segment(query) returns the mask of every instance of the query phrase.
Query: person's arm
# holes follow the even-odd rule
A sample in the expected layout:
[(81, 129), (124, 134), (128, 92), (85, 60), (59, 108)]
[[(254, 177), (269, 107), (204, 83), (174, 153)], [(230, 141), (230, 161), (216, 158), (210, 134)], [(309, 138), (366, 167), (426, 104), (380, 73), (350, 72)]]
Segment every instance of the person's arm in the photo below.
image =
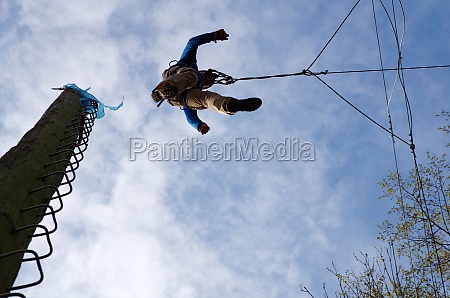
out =
[(191, 38), (188, 42), (178, 62), (179, 63), (184, 64), (198, 70), (197, 63), (196, 54), (197, 56), (197, 50), (199, 46), (213, 41), (220, 40), (228, 40), (228, 34), (222, 29), (209, 33), (202, 34)]
[(206, 134), (209, 130), (209, 126), (205, 123), (200, 120), (197, 113), (197, 110), (195, 110), (184, 108), (186, 109), (183, 109), (184, 112), (187, 120), (189, 124), (202, 134)]

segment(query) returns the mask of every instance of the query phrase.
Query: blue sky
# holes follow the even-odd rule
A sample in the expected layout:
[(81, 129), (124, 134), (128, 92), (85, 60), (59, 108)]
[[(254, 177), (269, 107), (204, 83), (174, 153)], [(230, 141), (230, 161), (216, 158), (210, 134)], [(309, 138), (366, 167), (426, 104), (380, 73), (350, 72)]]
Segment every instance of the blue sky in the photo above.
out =
[[(312, 76), (242, 82), (229, 86), (213, 86), (213, 91), (238, 98), (258, 96), (264, 101), (258, 112), (225, 116), (207, 110), (199, 112), (200, 118), (210, 125), (211, 131), (203, 137), (185, 122), (183, 112), (166, 104), (157, 109), (149, 96), (169, 61), (178, 59), (189, 37), (223, 28), (230, 34), (229, 41), (203, 45), (198, 52), (199, 67), (216, 69), (237, 77), (297, 72), (309, 66), (356, 1), (233, 1), (143, 1), (32, 1), (0, 0), (0, 89), (4, 99), (0, 116), (0, 153), (5, 153), (33, 126), (59, 93), (50, 89), (71, 82), (88, 89), (105, 104), (116, 105), (124, 98), (124, 107), (96, 122), (85, 158), (78, 171), (73, 193), (65, 201), (65, 208), (58, 215), (59, 230), (51, 237), (55, 250), (52, 256), (44, 261), (45, 281), (40, 285), (23, 292), (30, 297), (232, 297), (302, 297), (299, 285), (306, 285), (319, 298), (324, 281), (332, 294), (337, 285), (327, 269), (333, 261), (341, 271), (359, 268), (352, 254), (361, 251), (372, 253), (378, 244), (376, 225), (386, 218), (389, 202), (377, 200), (382, 193), (377, 184), (394, 166), (391, 137), (359, 114)], [(130, 162), (130, 142), (133, 138), (161, 144), (178, 143), (192, 138), (205, 145), (222, 145), (255, 138), (261, 143), (278, 144), (288, 138), (314, 145), (314, 161), (257, 160), (151, 161), (143, 154)], [(444, 0), (424, 1), (404, 1), (406, 27), (402, 57), (404, 66), (450, 64), (448, 35), (450, 2)], [(446, 142), (436, 129), (440, 121), (434, 116), (447, 106), (449, 69), (405, 71), (406, 88), (413, 112), (413, 128), (419, 162), (425, 162), (425, 151), (443, 153)], [(349, 19), (314, 65), (312, 71), (331, 71), (380, 68), (371, 1), (362, 0)], [(387, 127), (387, 107), (380, 73), (321, 76), (325, 81), (356, 106)], [(375, 1), (385, 68), (398, 64), (395, 40), (379, 1)], [(396, 134), (408, 140), (404, 98), (397, 82), (390, 107)], [(397, 141), (400, 169), (405, 174), (413, 166), (409, 147)], [(37, 273), (32, 268), (24, 267), (19, 280), (33, 280)], [(395, 81), (395, 72), (386, 75), (389, 93)], [(45, 245), (36, 240), (31, 247), (45, 253)], [(398, 25), (402, 26), (400, 10), (396, 7)], [(389, 10), (392, 1), (384, 1)]]

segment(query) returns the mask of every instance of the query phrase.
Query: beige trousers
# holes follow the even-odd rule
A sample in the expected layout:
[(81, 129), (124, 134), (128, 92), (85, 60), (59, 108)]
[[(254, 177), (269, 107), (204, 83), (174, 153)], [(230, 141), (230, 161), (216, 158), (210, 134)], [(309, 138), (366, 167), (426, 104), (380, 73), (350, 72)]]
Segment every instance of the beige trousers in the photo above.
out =
[(187, 107), (194, 110), (201, 110), (209, 108), (210, 109), (217, 112), (228, 115), (232, 115), (236, 112), (229, 112), (226, 108), (228, 102), (234, 98), (230, 97), (226, 97), (214, 92), (195, 89), (198, 78), (195, 70), (189, 67), (177, 66), (175, 65), (164, 71), (162, 75), (163, 81), (176, 86), (180, 92), (173, 98), (168, 101), (175, 106), (184, 107), (181, 101), (183, 96), (185, 96)]

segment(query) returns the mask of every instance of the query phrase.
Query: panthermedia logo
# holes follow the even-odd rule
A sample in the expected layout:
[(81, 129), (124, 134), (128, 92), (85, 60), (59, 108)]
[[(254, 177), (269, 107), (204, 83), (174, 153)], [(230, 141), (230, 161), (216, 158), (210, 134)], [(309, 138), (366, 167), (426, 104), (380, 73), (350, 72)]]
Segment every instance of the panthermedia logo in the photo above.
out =
[(296, 137), (285, 138), (278, 143), (264, 142), (255, 137), (247, 138), (236, 138), (231, 142), (223, 143), (213, 142), (207, 144), (199, 141), (197, 137), (189, 138), (185, 138), (178, 143), (174, 142), (167, 143), (149, 142), (144, 138), (141, 137), (137, 138), (130, 138), (130, 143), (129, 160), (134, 161), (140, 158), (145, 158), (151, 161), (218, 161), (222, 160), (229, 161), (270, 161), (274, 160), (279, 161), (315, 161), (315, 148), (313, 144), (309, 142), (300, 142), (300, 139)]

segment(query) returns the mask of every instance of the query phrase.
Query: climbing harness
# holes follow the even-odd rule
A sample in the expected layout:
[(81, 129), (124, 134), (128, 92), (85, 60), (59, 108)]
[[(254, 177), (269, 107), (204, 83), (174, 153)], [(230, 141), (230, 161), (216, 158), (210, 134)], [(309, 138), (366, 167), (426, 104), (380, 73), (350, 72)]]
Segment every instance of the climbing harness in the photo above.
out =
[(212, 69), (211, 68), (212, 73), (218, 77), (214, 80), (214, 84), (218, 84), (227, 85), (233, 84), (238, 81), (253, 80), (258, 80), (272, 78), (277, 78), (295, 76), (312, 76), (322, 74), (326, 74), (327, 71), (318, 73), (314, 73), (310, 71), (305, 69), (300, 72), (295, 73), (279, 74), (275, 75), (257, 76), (250, 77), (234, 78), (231, 76), (219, 71)]

